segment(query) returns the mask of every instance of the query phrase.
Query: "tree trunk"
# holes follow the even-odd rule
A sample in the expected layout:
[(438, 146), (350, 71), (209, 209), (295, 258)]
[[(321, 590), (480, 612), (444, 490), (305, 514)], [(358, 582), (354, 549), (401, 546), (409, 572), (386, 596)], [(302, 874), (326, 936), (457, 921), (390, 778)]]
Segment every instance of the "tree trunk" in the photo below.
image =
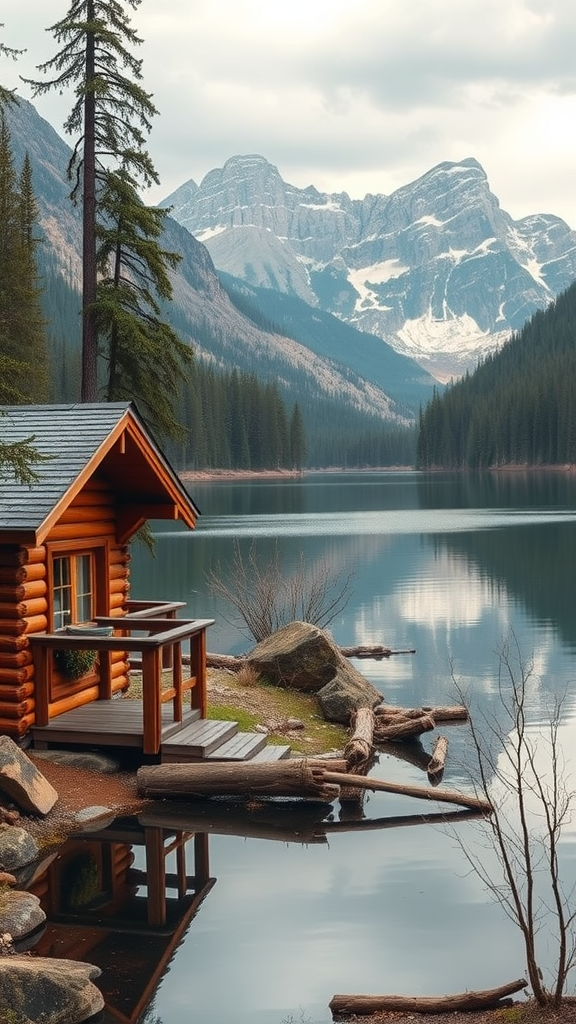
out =
[(438, 736), (434, 745), (431, 758), (427, 768), (427, 773), (429, 781), (432, 785), (436, 785), (441, 781), (444, 770), (448, 747), (448, 741), (446, 737), (442, 736)]
[(353, 715), (351, 724), (353, 732), (344, 750), (344, 756), (348, 769), (359, 768), (369, 762), (373, 748), (374, 716), (371, 707), (360, 707)]
[(174, 764), (143, 766), (137, 772), (138, 793), (145, 796), (168, 797), (222, 796), (240, 794), (279, 796), (303, 796), (314, 797), (331, 802), (339, 796), (339, 785), (333, 781), (340, 777), (336, 769), (330, 773), (332, 777), (329, 783), (325, 778), (324, 762), (302, 758), (268, 763), (251, 762)]
[(505, 1003), (500, 1002), (503, 998), (518, 992), (527, 987), (527, 982), (524, 978), (493, 989), (467, 992), (458, 994), (433, 997), (414, 997), (394, 995), (378, 995), (374, 996), (356, 995), (335, 995), (330, 1002), (329, 1007), (334, 1017), (338, 1015), (368, 1015), (383, 1011), (397, 1011), (409, 1013), (443, 1013), (498, 1008), (510, 1004), (510, 999)]
[(435, 727), (435, 720), (429, 715), (422, 715), (418, 718), (404, 718), (401, 716), (395, 716), (399, 720), (381, 723), (379, 718), (375, 718), (374, 737), (375, 742), (382, 741), (400, 741), (416, 737), (427, 731), (432, 731)]
[(469, 795), (450, 790), (430, 789), (418, 786), (393, 783), (371, 777), (367, 778), (346, 773), (339, 773), (324, 771), (323, 775), (325, 783), (332, 783), (342, 786), (354, 786), (375, 791), (380, 791), (409, 796), (421, 799), (452, 803), (487, 813), (492, 813), (492, 806), (488, 801)]

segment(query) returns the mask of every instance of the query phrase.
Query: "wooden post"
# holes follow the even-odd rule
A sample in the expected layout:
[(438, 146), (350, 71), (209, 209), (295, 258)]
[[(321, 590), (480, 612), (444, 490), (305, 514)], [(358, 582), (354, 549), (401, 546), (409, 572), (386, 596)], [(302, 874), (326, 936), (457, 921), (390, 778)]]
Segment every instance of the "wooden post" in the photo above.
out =
[(143, 753), (156, 755), (159, 751), (161, 743), (161, 665), (160, 648), (154, 647), (152, 648), (144, 648), (142, 654), (142, 688), (143, 710)]

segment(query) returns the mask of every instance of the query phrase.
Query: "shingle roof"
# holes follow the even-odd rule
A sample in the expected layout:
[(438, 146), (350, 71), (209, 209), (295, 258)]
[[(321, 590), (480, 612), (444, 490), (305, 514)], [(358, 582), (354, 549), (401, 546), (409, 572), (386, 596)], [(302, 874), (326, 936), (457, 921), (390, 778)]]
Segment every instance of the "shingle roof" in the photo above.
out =
[(185, 489), (145, 427), (131, 402), (40, 406), (0, 406), (0, 439), (5, 445), (31, 438), (33, 446), (50, 460), (33, 466), (39, 479), (30, 485), (18, 483), (10, 474), (0, 478), (0, 531), (37, 531), (58, 502), (62, 500), (79, 475), (93, 461), (95, 469), (99, 462), (99, 450), (103, 458), (109, 436), (128, 419), (132, 419), (142, 430), (149, 444), (167, 472), (175, 488), (189, 505), (194, 506)]

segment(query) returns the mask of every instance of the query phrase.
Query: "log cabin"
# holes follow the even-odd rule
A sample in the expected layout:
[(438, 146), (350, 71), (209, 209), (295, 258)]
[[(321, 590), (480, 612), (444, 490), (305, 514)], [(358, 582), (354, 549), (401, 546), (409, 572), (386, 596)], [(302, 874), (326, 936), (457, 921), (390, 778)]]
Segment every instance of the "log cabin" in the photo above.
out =
[[(180, 603), (131, 602), (129, 598), (129, 541), (148, 519), (180, 520), (193, 530), (199, 511), (131, 402), (42, 406), (0, 407), (0, 437), (5, 445), (28, 439), (45, 460), (35, 466), (36, 479), (28, 486), (7, 473), (0, 480), (0, 732), (27, 746), (35, 726), (48, 727), (59, 716), (102, 700), (109, 702), (128, 689), (130, 654), (139, 653), (148, 682), (143, 723), (139, 728), (147, 753), (158, 753), (162, 726), (163, 703), (171, 700), (175, 721), (182, 722), (182, 692), (197, 687), (191, 702), (203, 717), (205, 713), (205, 655), (204, 632), (209, 620), (173, 621)], [(54, 653), (62, 649), (79, 653), (95, 648), (97, 656), (89, 669), (80, 674), (63, 671)], [(193, 669), (189, 681), (182, 678), (181, 640), (191, 643)], [(174, 686), (161, 693), (162, 666), (174, 664)], [(77, 628), (84, 623), (99, 631), (89, 635)], [(110, 730), (100, 725), (102, 735)]]

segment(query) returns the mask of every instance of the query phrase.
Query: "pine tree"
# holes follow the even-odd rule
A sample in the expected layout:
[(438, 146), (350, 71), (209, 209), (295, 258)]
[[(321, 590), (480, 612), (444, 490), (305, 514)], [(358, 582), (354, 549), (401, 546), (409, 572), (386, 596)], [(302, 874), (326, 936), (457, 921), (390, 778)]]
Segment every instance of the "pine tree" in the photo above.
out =
[(40, 294), (35, 255), (37, 240), (33, 234), (37, 213), (32, 184), (30, 160), (26, 156), (19, 183), (16, 178), (8, 129), (0, 113), (0, 401), (15, 403), (30, 402), (45, 402), (48, 397), (48, 363), (45, 333), (45, 324), (40, 307)]
[(290, 456), (291, 468), (300, 471), (303, 467), (306, 457), (306, 443), (304, 427), (301, 411), (298, 403), (295, 403), (290, 422)]
[(183, 440), (184, 431), (175, 414), (185, 371), (192, 364), (192, 350), (161, 317), (161, 302), (171, 298), (172, 290), (168, 269), (177, 265), (181, 256), (162, 248), (159, 241), (167, 211), (148, 207), (141, 200), (127, 170), (108, 172), (104, 180), (100, 202), (101, 219), (97, 226), (97, 266), (100, 274), (94, 306), (95, 322), (106, 368), (106, 401), (135, 398), (149, 422), (164, 435)]
[(78, 136), (68, 168), (69, 177), (73, 182), (72, 197), (75, 201), (81, 194), (83, 215), (82, 356), (82, 402), (95, 401), (97, 396), (98, 344), (96, 317), (97, 279), (96, 228), (103, 180), (114, 161), (134, 179), (146, 185), (159, 182), (152, 162), (143, 145), (156, 110), (148, 93), (140, 86), (142, 61), (136, 59), (130, 49), (142, 42), (131, 26), (125, 8), (137, 9), (141, 0), (72, 0), (67, 15), (49, 28), (61, 49), (55, 56), (38, 68), (43, 74), (54, 75), (47, 81), (30, 81), (36, 95), (72, 87), (76, 100), (64, 126), (67, 133)]
[[(7, 105), (11, 103), (17, 102), (16, 96), (14, 91), (8, 89), (4, 86), (0, 84), (0, 111)], [(7, 45), (0, 41), (0, 56), (5, 56), (10, 58), (16, 60), (20, 54), (24, 52), (23, 50), (18, 50), (7, 46)], [(4, 23), (0, 23), (0, 29), (4, 29)]]

